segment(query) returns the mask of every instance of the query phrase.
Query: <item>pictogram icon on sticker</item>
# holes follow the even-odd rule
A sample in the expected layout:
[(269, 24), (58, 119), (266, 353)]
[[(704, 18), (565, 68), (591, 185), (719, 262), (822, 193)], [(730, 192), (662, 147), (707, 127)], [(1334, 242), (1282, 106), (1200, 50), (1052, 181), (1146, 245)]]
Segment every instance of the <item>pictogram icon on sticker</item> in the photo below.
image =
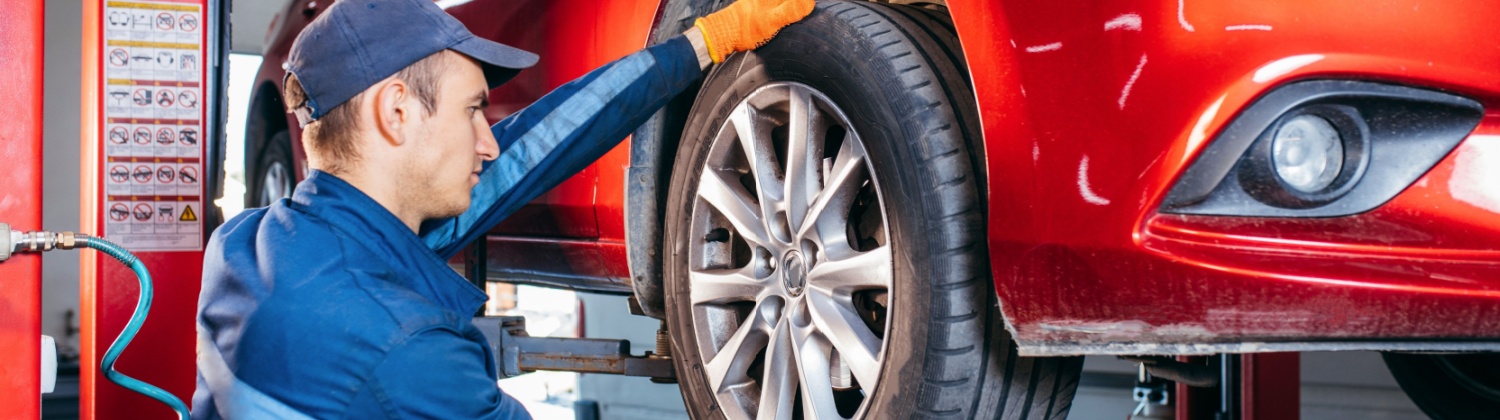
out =
[(165, 145), (170, 145), (176, 141), (177, 135), (171, 128), (163, 127), (157, 131), (156, 139), (158, 144)]
[(122, 49), (117, 48), (110, 51), (108, 62), (112, 65), (118, 67), (128, 66), (130, 58), (128, 52)]
[(182, 166), (178, 172), (178, 176), (182, 184), (197, 184), (199, 173), (197, 168), (193, 166)]
[(115, 203), (110, 207), (109, 214), (110, 219), (117, 222), (124, 221), (130, 216), (130, 210), (124, 203)]
[(166, 184), (170, 184), (175, 180), (176, 174), (176, 170), (169, 165), (163, 165), (156, 170), (156, 177), (159, 183)]
[(175, 28), (176, 24), (176, 18), (172, 13), (163, 12), (156, 15), (155, 25), (157, 29), (164, 30), (171, 30)]
[(129, 131), (124, 127), (115, 127), (110, 130), (109, 137), (110, 142), (118, 145), (127, 143), (129, 140)]
[(157, 104), (162, 107), (170, 107), (174, 104), (175, 100), (175, 96), (171, 91), (166, 89), (163, 89), (157, 92), (156, 100)]
[(185, 14), (178, 19), (178, 28), (183, 31), (191, 32), (196, 30), (198, 27), (198, 19), (195, 15)]
[(152, 134), (149, 128), (143, 127), (137, 127), (134, 132), (134, 140), (136, 144), (143, 145), (149, 145), (152, 139)]
[(125, 183), (129, 181), (131, 177), (130, 170), (124, 165), (116, 165), (111, 167), (108, 174), (112, 182), (119, 183)]
[(144, 203), (135, 205), (134, 210), (134, 218), (138, 221), (149, 221), (153, 212), (152, 206)]
[(196, 145), (198, 141), (198, 131), (194, 128), (184, 128), (179, 133), (179, 142), (183, 144), (183, 145), (192, 146)]
[(154, 172), (151, 167), (144, 165), (140, 165), (135, 168), (132, 173), (132, 177), (137, 183), (144, 184), (151, 183)]

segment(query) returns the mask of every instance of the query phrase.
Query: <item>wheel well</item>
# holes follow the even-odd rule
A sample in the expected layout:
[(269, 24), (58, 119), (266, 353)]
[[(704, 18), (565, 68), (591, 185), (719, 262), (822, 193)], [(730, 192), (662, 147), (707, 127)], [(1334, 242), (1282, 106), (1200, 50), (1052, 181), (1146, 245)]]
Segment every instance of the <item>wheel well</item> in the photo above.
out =
[(253, 162), (268, 140), (277, 133), (288, 129), (285, 113), (280, 93), (274, 83), (266, 82), (257, 88), (247, 117), (246, 128), (247, 162)]
[[(266, 82), (255, 88), (250, 107), (246, 117), (244, 145), (244, 173), (247, 190), (256, 191), (260, 189), (258, 172), (259, 168), (254, 167), (259, 161), (259, 157), (266, 144), (276, 133), (288, 130), (288, 125), (281, 96), (275, 84), (271, 82)], [(252, 199), (251, 194), (246, 194), (247, 207), (251, 205), (248, 201)]]

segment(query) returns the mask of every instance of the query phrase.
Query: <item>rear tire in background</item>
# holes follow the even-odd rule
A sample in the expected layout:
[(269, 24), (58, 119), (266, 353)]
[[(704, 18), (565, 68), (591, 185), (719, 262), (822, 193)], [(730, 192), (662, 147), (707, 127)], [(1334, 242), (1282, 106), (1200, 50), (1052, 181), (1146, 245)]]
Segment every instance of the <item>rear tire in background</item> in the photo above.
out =
[(271, 137), (262, 149), (253, 166), (247, 170), (249, 176), (246, 195), (245, 208), (265, 207), (282, 198), (289, 197), (296, 183), (295, 171), (292, 161), (290, 135), (285, 131), (280, 131)]
[(1383, 357), (1394, 378), (1412, 401), (1430, 417), (1437, 420), (1492, 418), (1500, 411), (1500, 353), (1442, 354), (1418, 354), (1385, 352)]
[(672, 173), (666, 214), (665, 300), (678, 378), (687, 407), (694, 418), (928, 418), (1061, 419), (1067, 417), (1083, 358), (1020, 358), (997, 308), (987, 258), (981, 177), (967, 139), (978, 139), (978, 122), (951, 26), (941, 13), (903, 6), (834, 2), (819, 4), (813, 14), (754, 52), (732, 56), (709, 74), (687, 121)]

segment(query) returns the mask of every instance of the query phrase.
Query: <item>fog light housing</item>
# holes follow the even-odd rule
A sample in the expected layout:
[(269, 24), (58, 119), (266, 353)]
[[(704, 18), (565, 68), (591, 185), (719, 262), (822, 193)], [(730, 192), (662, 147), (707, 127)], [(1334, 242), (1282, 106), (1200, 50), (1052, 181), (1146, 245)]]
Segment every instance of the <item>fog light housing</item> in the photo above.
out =
[[(1384, 204), (1417, 181), (1460, 144), (1475, 128), (1486, 113), (1482, 104), (1471, 99), (1430, 89), (1354, 80), (1306, 80), (1275, 87), (1246, 106), (1197, 154), (1162, 200), (1160, 211), (1168, 214), (1255, 217), (1341, 217), (1369, 211)], [(1318, 122), (1317, 117), (1335, 130), (1339, 146), (1333, 146), (1327, 128)]]
[(1291, 209), (1314, 208), (1331, 202), (1349, 191), (1363, 175), (1368, 158), (1368, 129), (1358, 110), (1346, 105), (1316, 104), (1291, 110), (1275, 121), (1251, 147), (1239, 172), (1240, 182), (1246, 193), (1257, 200), (1276, 207)]
[(1290, 188), (1305, 193), (1315, 193), (1331, 186), (1343, 168), (1344, 152), (1343, 142), (1337, 129), (1328, 120), (1316, 115), (1302, 114), (1289, 119), (1278, 128), (1271, 142), (1272, 164), (1279, 179)]

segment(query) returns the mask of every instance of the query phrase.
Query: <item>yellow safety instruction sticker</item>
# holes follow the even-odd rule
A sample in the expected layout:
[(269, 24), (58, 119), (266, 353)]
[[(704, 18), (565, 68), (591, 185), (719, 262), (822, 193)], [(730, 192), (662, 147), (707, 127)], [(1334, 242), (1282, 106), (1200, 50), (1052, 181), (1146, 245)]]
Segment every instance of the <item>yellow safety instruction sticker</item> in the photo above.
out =
[(204, 43), (202, 6), (193, 3), (153, 1), (107, 1), (104, 10), (101, 49), (103, 120), (100, 125), (103, 132), (104, 236), (135, 251), (201, 251), (204, 229), (200, 214), (205, 204), (202, 177), (204, 165)]

